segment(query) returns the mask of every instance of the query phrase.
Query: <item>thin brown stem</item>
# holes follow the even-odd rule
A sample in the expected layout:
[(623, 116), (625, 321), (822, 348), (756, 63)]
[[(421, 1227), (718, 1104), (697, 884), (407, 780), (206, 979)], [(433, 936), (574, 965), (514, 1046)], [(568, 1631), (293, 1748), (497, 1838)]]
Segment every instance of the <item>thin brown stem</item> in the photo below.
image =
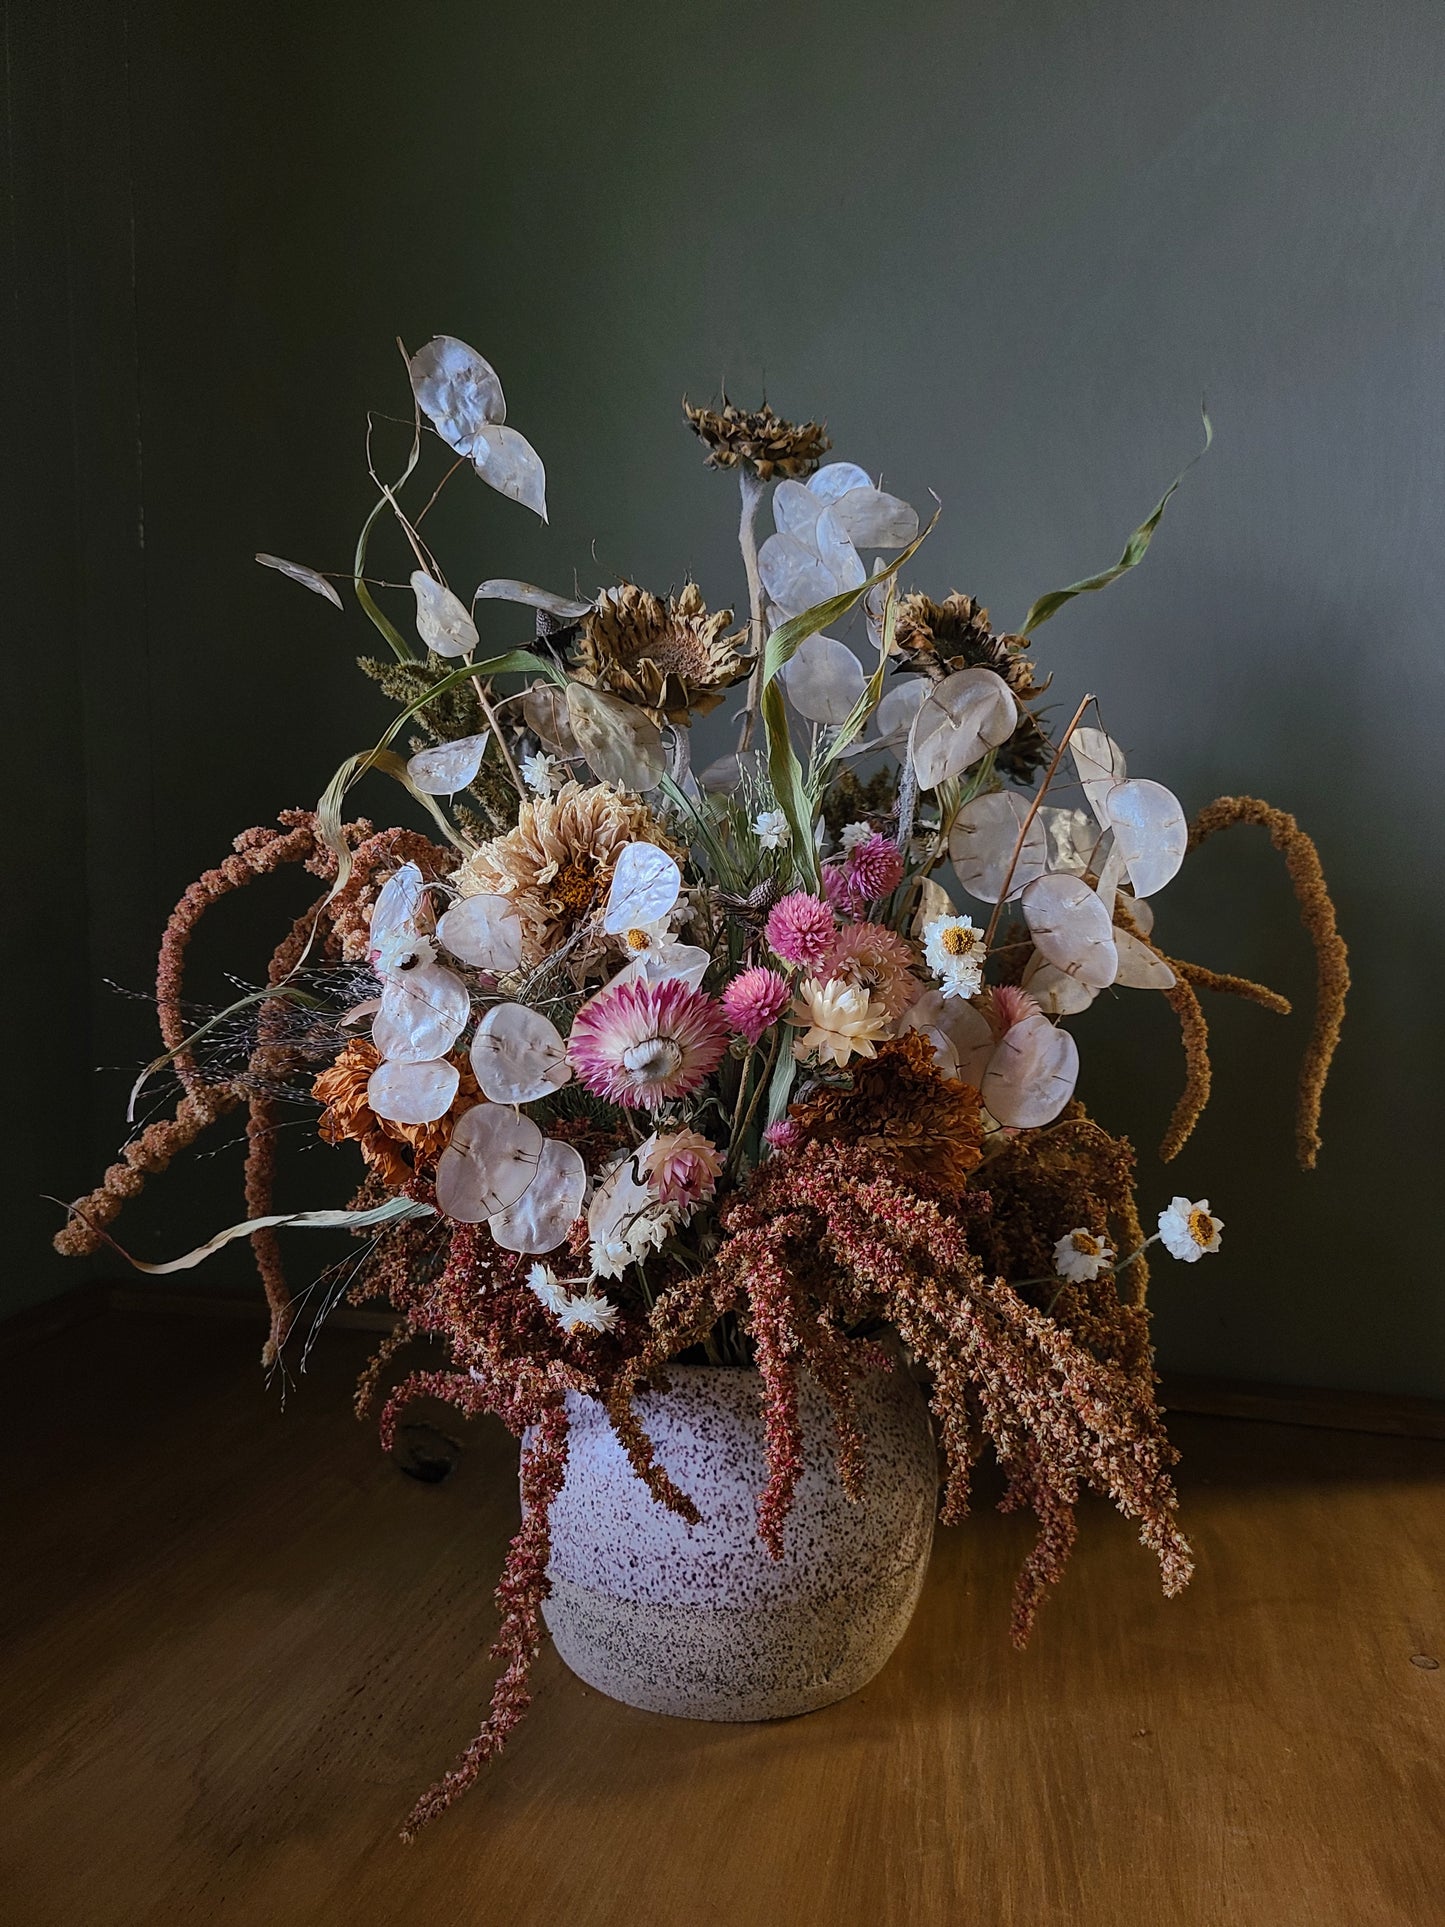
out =
[(999, 895), (985, 933), (985, 949), (991, 943), (1008, 897), (1013, 878), (1027, 835), (1060, 764), (1065, 749), (1088, 707), (1095, 699), (1092, 694), (1085, 694), (1062, 736), (1040, 787), (1032, 801), (1021, 826)]

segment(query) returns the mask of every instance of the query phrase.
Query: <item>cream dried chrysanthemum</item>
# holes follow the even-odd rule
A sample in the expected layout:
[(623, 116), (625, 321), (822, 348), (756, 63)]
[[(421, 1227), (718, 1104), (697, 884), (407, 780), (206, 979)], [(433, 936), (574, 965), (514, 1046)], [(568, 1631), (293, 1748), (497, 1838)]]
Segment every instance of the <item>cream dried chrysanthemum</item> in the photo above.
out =
[(684, 853), (664, 832), (647, 806), (628, 793), (604, 784), (583, 785), (569, 780), (555, 796), (532, 798), (522, 804), (515, 828), (481, 845), (463, 864), (452, 879), (462, 897), (491, 893), (513, 902), (523, 926), (523, 968), (533, 968), (571, 934), (581, 920), (603, 904), (620, 851), (630, 842), (649, 841), (679, 859)]
[(1071, 1284), (1093, 1282), (1112, 1262), (1116, 1255), (1114, 1247), (1081, 1225), (1058, 1240), (1054, 1248), (1055, 1272)]
[(874, 1057), (876, 1043), (888, 1036), (892, 1024), (886, 1009), (872, 998), (865, 987), (839, 979), (824, 981), (807, 977), (799, 987), (793, 1006), (792, 1022), (804, 1030), (793, 1046), (795, 1057), (845, 1066), (852, 1056)]
[(1223, 1221), (1211, 1215), (1207, 1198), (1192, 1202), (1182, 1196), (1176, 1196), (1160, 1215), (1158, 1222), (1160, 1238), (1171, 1255), (1184, 1262), (1194, 1262), (1207, 1253), (1217, 1252), (1220, 1247)]

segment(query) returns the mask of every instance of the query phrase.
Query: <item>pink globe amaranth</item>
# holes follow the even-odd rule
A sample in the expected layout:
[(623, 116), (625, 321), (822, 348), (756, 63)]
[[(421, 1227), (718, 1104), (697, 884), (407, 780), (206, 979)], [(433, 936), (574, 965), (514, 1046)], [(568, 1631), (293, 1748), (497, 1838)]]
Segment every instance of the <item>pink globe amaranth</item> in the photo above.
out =
[(605, 987), (577, 1011), (568, 1042), (568, 1058), (582, 1083), (595, 1094), (627, 1108), (653, 1108), (697, 1089), (721, 1062), (730, 1032), (718, 1001), (677, 978), (659, 983), (631, 982)]
[(792, 993), (789, 984), (777, 971), (759, 965), (743, 971), (728, 984), (722, 995), (722, 1006), (730, 1026), (752, 1045), (785, 1014), (791, 1005)]
[(823, 964), (832, 946), (837, 930), (836, 917), (830, 904), (808, 893), (799, 891), (783, 896), (770, 912), (765, 929), (767, 942), (776, 955), (784, 962), (816, 970)]

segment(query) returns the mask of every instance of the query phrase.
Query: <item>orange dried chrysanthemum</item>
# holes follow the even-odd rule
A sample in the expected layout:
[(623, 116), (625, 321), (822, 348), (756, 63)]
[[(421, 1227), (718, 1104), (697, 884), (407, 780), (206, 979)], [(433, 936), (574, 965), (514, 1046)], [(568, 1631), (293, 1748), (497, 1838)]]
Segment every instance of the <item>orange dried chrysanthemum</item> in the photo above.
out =
[(790, 1114), (806, 1141), (846, 1143), (868, 1149), (895, 1172), (931, 1178), (952, 1193), (961, 1192), (982, 1158), (983, 1131), (978, 1093), (969, 1086), (941, 1075), (934, 1066), (932, 1046), (922, 1032), (912, 1031), (879, 1045), (876, 1056), (853, 1065), (850, 1088), (826, 1088), (792, 1107)]
[[(369, 1079), (382, 1060), (378, 1049), (366, 1039), (349, 1042), (334, 1063), (317, 1076), (312, 1093), (325, 1107), (317, 1129), (324, 1142), (335, 1144), (351, 1139), (357, 1141), (368, 1166), (390, 1189), (399, 1189), (413, 1177), (415, 1167), (435, 1161), (447, 1145), (457, 1115), (480, 1102), (481, 1095), (464, 1052), (448, 1058), (460, 1070), (460, 1085), (450, 1110), (439, 1120), (423, 1124), (403, 1124), (379, 1118), (370, 1108), (367, 1092)], [(411, 1148), (410, 1160), (402, 1147)]]

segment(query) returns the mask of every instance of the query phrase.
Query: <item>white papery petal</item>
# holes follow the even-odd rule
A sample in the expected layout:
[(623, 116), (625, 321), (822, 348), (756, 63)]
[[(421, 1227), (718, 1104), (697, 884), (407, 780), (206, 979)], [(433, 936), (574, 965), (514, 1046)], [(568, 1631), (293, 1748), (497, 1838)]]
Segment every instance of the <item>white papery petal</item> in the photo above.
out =
[(978, 1089), (995, 1045), (993, 1030), (983, 1012), (964, 999), (945, 996), (941, 991), (931, 990), (923, 993), (910, 1008), (907, 1017), (907, 1028), (921, 1030), (947, 1041), (952, 1059), (946, 1073)]
[(474, 651), (478, 643), (478, 633), (464, 604), (451, 592), (425, 572), (420, 570), (412, 572), (410, 582), (416, 601), (416, 627), (423, 644), (439, 656), (452, 658), (464, 656)]
[(655, 944), (635, 957), (609, 981), (609, 987), (631, 982), (657, 984), (674, 979), (686, 982), (693, 988), (700, 988), (711, 962), (710, 952), (697, 946), (664, 942)]
[(908, 746), (920, 787), (929, 791), (975, 764), (989, 748), (1005, 742), (1017, 725), (1017, 705), (1004, 679), (984, 668), (970, 668), (951, 674), (932, 687), (914, 719)]
[(566, 687), (567, 712), (578, 748), (598, 780), (641, 793), (657, 787), (667, 767), (660, 730), (641, 710), (615, 696), (571, 680)]
[(1080, 781), (1091, 809), (1105, 829), (1110, 826), (1103, 810), (1103, 801), (1109, 790), (1128, 775), (1124, 752), (1103, 730), (1085, 725), (1075, 730), (1069, 740), (1069, 746)]
[(436, 933), (442, 945), (461, 961), (497, 976), (519, 969), (523, 952), (523, 925), (519, 914), (510, 899), (490, 894), (479, 894), (455, 902), (439, 920)]
[(924, 677), (911, 677), (894, 684), (884, 692), (874, 713), (872, 730), (876, 733), (874, 747), (900, 748), (906, 741), (917, 713), (929, 691), (929, 684)]
[(785, 616), (796, 615), (837, 593), (839, 585), (816, 551), (793, 535), (775, 534), (765, 540), (759, 552), (759, 573), (770, 602)]
[(563, 596), (526, 582), (514, 579), (497, 578), (483, 581), (474, 592), (473, 603), (479, 600), (502, 600), (530, 606), (566, 622), (578, 621), (592, 610), (593, 603)]
[(956, 906), (947, 891), (930, 877), (920, 876), (918, 880), (918, 899), (911, 926), (911, 934), (922, 942), (927, 926), (941, 917), (953, 917), (956, 913)]
[(1166, 787), (1146, 778), (1123, 781), (1109, 790), (1103, 804), (1106, 819), (1112, 827), (1136, 896), (1148, 897), (1164, 887), (1180, 869), (1188, 846), (1188, 823), (1180, 803)]
[(565, 1042), (553, 1023), (540, 1012), (516, 1002), (493, 1006), (479, 1025), (471, 1047), (471, 1063), (483, 1095), (500, 1104), (524, 1104), (551, 1094), (571, 1080), (572, 1072), (566, 1058)]
[(627, 1231), (633, 1220), (656, 1207), (658, 1201), (646, 1179), (637, 1175), (644, 1170), (647, 1157), (658, 1141), (654, 1132), (629, 1155), (621, 1157), (611, 1172), (606, 1175), (594, 1193), (587, 1210), (589, 1234), (592, 1241), (605, 1244)]
[(1133, 919), (1141, 934), (1147, 938), (1152, 934), (1155, 921), (1155, 913), (1152, 905), (1146, 899), (1134, 899), (1130, 893), (1125, 892)]
[(1078, 977), (1091, 988), (1102, 989), (1114, 982), (1119, 966), (1110, 916), (1094, 891), (1080, 878), (1067, 875), (1047, 875), (1032, 882), (1022, 895), (1021, 904), (1035, 945), (1048, 961)]
[(1099, 826), (1089, 811), (1073, 807), (1055, 807), (1045, 805), (1037, 813), (1044, 826), (1048, 847), (1047, 869), (1081, 875), (1088, 867), (1101, 838)]
[(772, 506), (776, 532), (795, 536), (807, 546), (812, 547), (811, 533), (826, 502), (805, 484), (791, 480), (783, 480), (775, 487)]
[(1035, 1000), (1046, 1015), (1057, 1016), (1077, 1014), (1089, 1008), (1099, 993), (1078, 977), (1060, 969), (1036, 951), (1024, 971), (1020, 985)]
[(873, 486), (872, 478), (856, 463), (836, 462), (823, 465), (815, 471), (808, 484), (809, 491), (827, 502), (831, 502), (856, 489)]
[(334, 584), (319, 572), (309, 567), (292, 562), (265, 552), (258, 552), (255, 556), (256, 563), (278, 572), (299, 583), (328, 600), (339, 609), (343, 606), (340, 596)]
[(1104, 855), (1095, 886), (1095, 892), (1112, 923), (1117, 892), (1125, 877), (1125, 861), (1116, 837), (1107, 831), (1102, 841)]
[(836, 725), (846, 721), (864, 690), (866, 680), (862, 664), (847, 646), (832, 638), (819, 634), (804, 639), (780, 673), (788, 696), (798, 713), (808, 721)]
[(492, 1236), (503, 1249), (526, 1254), (543, 1254), (562, 1246), (574, 1221), (581, 1215), (588, 1180), (583, 1159), (574, 1147), (556, 1139), (545, 1139), (533, 1181), (517, 1202), (487, 1220)]
[(523, 695), (521, 705), (525, 721), (547, 751), (563, 757), (571, 757), (580, 753), (572, 727), (565, 690), (550, 682), (538, 681), (529, 686)]
[(466, 985), (451, 970), (434, 963), (417, 966), (387, 979), (371, 1032), (372, 1040), (383, 1058), (415, 1063), (444, 1057), (453, 1047), (470, 1017), (470, 998)]
[(624, 846), (617, 858), (604, 910), (603, 930), (613, 935), (656, 922), (667, 915), (677, 902), (681, 887), (681, 871), (670, 854), (647, 841), (635, 841)]
[(1129, 931), (1115, 927), (1114, 938), (1119, 957), (1117, 983), (1124, 986), (1166, 991), (1176, 982), (1175, 973), (1168, 963)]
[(448, 1145), (438, 1162), (436, 1186), (439, 1207), (446, 1216), (465, 1223), (482, 1223), (519, 1202), (535, 1178), (544, 1146), (543, 1133), (534, 1121), (506, 1106), (482, 1103), (465, 1112), (455, 1125)]
[(867, 579), (867, 571), (835, 508), (826, 506), (813, 527), (813, 544), (835, 585), (829, 594), (837, 594), (861, 586)]
[(834, 501), (833, 511), (851, 542), (857, 547), (898, 548), (910, 543), (918, 533), (918, 517), (916, 511), (906, 502), (869, 485), (850, 490)]
[(481, 477), (496, 491), (530, 509), (545, 523), (548, 519), (545, 500), (545, 471), (541, 459), (526, 438), (513, 428), (499, 424), (483, 427), (476, 435), (469, 453)]
[(475, 778), (480, 768), (490, 733), (485, 731), (477, 735), (465, 737), (418, 752), (407, 763), (408, 776), (417, 789), (428, 795), (450, 796), (467, 787)]
[(1014, 1128), (1036, 1128), (1052, 1121), (1071, 1099), (1077, 1080), (1079, 1064), (1077, 1047), (1069, 1034), (1036, 1013), (1011, 1026), (994, 1049), (980, 1089), (985, 1106), (1001, 1124)]
[(369, 924), (370, 946), (374, 950), (383, 939), (404, 928), (419, 929), (421, 913), (426, 894), (426, 887), (421, 872), (415, 863), (409, 861), (393, 874), (379, 892), (372, 910)]
[[(958, 811), (949, 837), (949, 852), (957, 877), (968, 893), (983, 903), (997, 903), (1029, 810), (1030, 799), (1011, 790), (988, 793), (975, 798)], [(1046, 871), (1048, 861), (1047, 834), (1037, 814), (1027, 829), (1008, 888), (1011, 902)]]
[(501, 384), (490, 364), (467, 344), (454, 337), (439, 334), (408, 360), (411, 384), (419, 406), (433, 424), (442, 440), (462, 454), (470, 454), (474, 437), (487, 424), (505, 421), (505, 404)]
[(413, 1125), (433, 1122), (445, 1115), (455, 1098), (460, 1077), (457, 1067), (444, 1059), (420, 1061), (388, 1060), (379, 1065), (368, 1080), (367, 1101), (372, 1112), (379, 1118), (402, 1124)]

